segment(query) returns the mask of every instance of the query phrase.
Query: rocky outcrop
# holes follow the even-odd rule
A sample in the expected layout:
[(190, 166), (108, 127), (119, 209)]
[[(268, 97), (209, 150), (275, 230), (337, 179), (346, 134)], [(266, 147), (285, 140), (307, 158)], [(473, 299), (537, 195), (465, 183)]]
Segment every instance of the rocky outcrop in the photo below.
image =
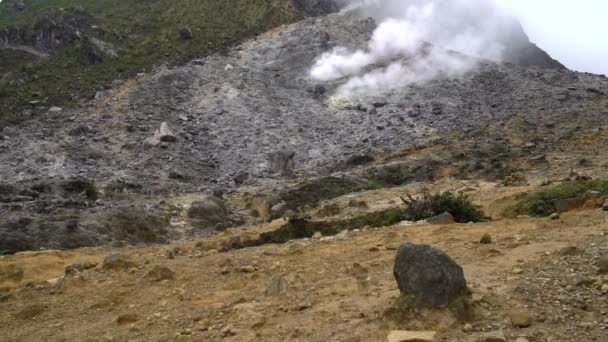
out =
[(503, 53), (503, 57), (506, 62), (510, 62), (514, 64), (526, 67), (531, 66), (554, 69), (566, 69), (566, 67), (558, 61), (554, 59), (546, 52), (530, 41), (528, 36), (520, 23), (515, 20), (507, 21), (501, 35), (497, 40), (505, 46), (505, 50)]

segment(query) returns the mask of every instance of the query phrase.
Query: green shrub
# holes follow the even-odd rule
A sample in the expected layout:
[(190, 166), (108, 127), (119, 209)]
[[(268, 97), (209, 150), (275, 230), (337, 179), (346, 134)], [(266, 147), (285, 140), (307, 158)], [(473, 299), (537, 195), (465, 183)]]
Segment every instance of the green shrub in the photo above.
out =
[(608, 180), (586, 180), (582, 181), (574, 181), (565, 183), (561, 185), (527, 195), (522, 201), (517, 204), (506, 209), (504, 213), (505, 217), (515, 217), (519, 215), (528, 215), (538, 217), (542, 217), (549, 216), (557, 210), (555, 206), (558, 200), (576, 197), (588, 191), (596, 191), (608, 196)]
[(475, 222), (483, 222), (489, 219), (480, 208), (471, 202), (467, 195), (461, 192), (457, 193), (447, 191), (434, 194), (425, 194), (420, 198), (414, 198), (408, 195), (407, 198), (401, 198), (406, 207), (402, 216), (402, 220), (415, 221), (423, 220), (447, 212), (454, 216), (455, 221), (460, 223)]

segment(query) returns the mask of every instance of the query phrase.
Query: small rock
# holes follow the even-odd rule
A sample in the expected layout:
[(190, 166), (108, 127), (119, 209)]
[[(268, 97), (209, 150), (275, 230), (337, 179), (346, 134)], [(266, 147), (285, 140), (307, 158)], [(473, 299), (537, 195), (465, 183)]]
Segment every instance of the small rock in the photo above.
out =
[(486, 233), (486, 235), (485, 233), (481, 239), (480, 238), (480, 243), (483, 244), (490, 244), (492, 243), (492, 239), (491, 235)]
[(62, 112), (63, 110), (63, 109), (59, 107), (53, 106), (54, 107), (50, 107), (48, 111), (51, 114), (58, 114)]
[(436, 332), (432, 331), (399, 331), (395, 330), (390, 332), (387, 338), (388, 342), (423, 342), (427, 341), (432, 342), (435, 338)]
[(527, 338), (523, 337), (519, 337), (517, 338), (516, 338), (515, 342), (529, 342), (529, 340)]
[(349, 233), (348, 229), (345, 229), (335, 235), (335, 239), (339, 240), (343, 240), (347, 238)]
[(575, 286), (589, 286), (593, 284), (594, 282), (595, 281), (591, 278), (583, 275), (576, 275), (573, 280), (574, 287)]
[(119, 270), (120, 269), (127, 269), (133, 267), (137, 265), (130, 256), (116, 253), (117, 254), (112, 254), (108, 256), (104, 259), (103, 266), (101, 266), (105, 269)]
[(52, 287), (60, 287), (62, 286), (64, 281), (64, 277), (57, 277), (59, 278), (55, 278), (47, 280), (47, 284)]
[(558, 253), (559, 255), (564, 256), (570, 256), (577, 255), (579, 252), (578, 248), (575, 246), (569, 246), (562, 248)]
[(161, 144), (161, 142), (160, 140), (155, 138), (156, 137), (149, 137), (144, 140), (144, 146), (151, 147), (155, 147)]
[(271, 213), (274, 215), (279, 215), (284, 212), (285, 212), (287, 205), (284, 201), (280, 201), (282, 202), (278, 203), (271, 207)]
[(321, 232), (317, 231), (312, 235), (312, 239), (316, 240), (320, 240), (323, 236)]
[(558, 213), (554, 213), (552, 214), (548, 217), (552, 220), (556, 220), (560, 219), (560, 214)]
[(608, 211), (608, 199), (606, 199), (603, 204), (602, 207), (603, 211)]
[(30, 319), (39, 315), (43, 313), (46, 309), (44, 306), (37, 304), (33, 305), (31, 305), (26, 307), (17, 313), (16, 312), (15, 317), (21, 319), (25, 320)]
[(278, 274), (279, 275), (274, 275), (270, 283), (266, 289), (265, 293), (269, 296), (276, 296), (281, 295), (287, 293), (288, 287), (288, 283), (286, 278), (282, 275)]
[(444, 225), (456, 223), (455, 222), (454, 216), (447, 212), (444, 213), (430, 218), (426, 218), (425, 222), (430, 224), (439, 225)]
[(484, 342), (506, 342), (506, 338), (503, 332), (504, 331), (499, 330), (498, 331), (494, 331), (488, 332), (483, 335), (482, 340)]
[(176, 136), (175, 135), (170, 128), (166, 122), (162, 122), (160, 128), (158, 136), (158, 140), (162, 142), (176, 142), (177, 140)]
[(603, 274), (608, 273), (608, 255), (603, 255), (605, 256), (600, 257), (596, 263), (596, 267), (597, 266), (599, 270), (597, 271), (601, 274)]
[(142, 317), (136, 314), (130, 313), (131, 314), (126, 314), (120, 315), (117, 319), (117, 324), (119, 325), (123, 325), (127, 324), (134, 323), (142, 319)]
[(467, 323), (463, 326), (462, 331), (465, 332), (471, 332), (473, 330), (473, 326), (469, 323)]
[(522, 309), (514, 309), (509, 312), (510, 319), (512, 324), (514, 327), (525, 328), (531, 326), (532, 322), (532, 317), (529, 311)]
[(167, 267), (163, 266), (158, 266), (158, 265), (153, 268), (153, 269), (149, 271), (146, 277), (151, 280), (156, 282), (166, 280), (174, 279), (174, 272)]
[(251, 273), (255, 272), (255, 267), (251, 266), (244, 266), (240, 268), (240, 272), (245, 273)]

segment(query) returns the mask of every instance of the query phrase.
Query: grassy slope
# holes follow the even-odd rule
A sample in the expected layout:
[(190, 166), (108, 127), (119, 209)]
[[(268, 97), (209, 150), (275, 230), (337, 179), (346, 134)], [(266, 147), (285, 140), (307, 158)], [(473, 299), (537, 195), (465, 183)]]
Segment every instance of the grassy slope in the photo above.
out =
[[(11, 0), (0, 3), (0, 29), (9, 26), (26, 27), (31, 33), (37, 20), (46, 14), (60, 22), (65, 15), (85, 16), (91, 25), (96, 25), (107, 32), (118, 32), (125, 38), (119, 39), (115, 34), (106, 34), (103, 38), (114, 44), (119, 54), (119, 58), (106, 58), (102, 63), (94, 65), (83, 65), (78, 44), (58, 51), (50, 57), (36, 61), (31, 58), (21, 59), (19, 54), (4, 50), (0, 71), (13, 70), (0, 78), (0, 118), (10, 119), (14, 112), (26, 106), (35, 92), (41, 92), (46, 96), (57, 94), (82, 94), (91, 95), (93, 89), (113, 80), (124, 78), (163, 62), (179, 63), (208, 54), (282, 24), (294, 21), (298, 17), (285, 0), (127, 0), (27, 0), (27, 8), (22, 13), (10, 10)], [(191, 27), (194, 36), (192, 40), (183, 41), (179, 39), (178, 29), (183, 26)], [(22, 75), (28, 80), (25, 85), (16, 88), (10, 81)]]

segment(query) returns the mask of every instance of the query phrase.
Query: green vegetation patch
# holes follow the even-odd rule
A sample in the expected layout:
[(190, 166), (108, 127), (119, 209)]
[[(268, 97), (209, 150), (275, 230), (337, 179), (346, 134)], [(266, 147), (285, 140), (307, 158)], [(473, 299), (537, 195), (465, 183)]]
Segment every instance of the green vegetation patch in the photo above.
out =
[(482, 222), (490, 220), (479, 207), (472, 203), (468, 196), (461, 192), (457, 193), (449, 191), (432, 194), (425, 194), (419, 198), (414, 198), (408, 195), (406, 198), (401, 197), (406, 207), (403, 214), (403, 220), (414, 221), (418, 221), (442, 214), (447, 212), (453, 215), (456, 222), (462, 223), (475, 222)]
[(519, 215), (528, 215), (538, 217), (545, 217), (550, 215), (556, 211), (556, 204), (559, 200), (577, 197), (589, 191), (595, 191), (608, 196), (608, 180), (585, 180), (583, 181), (574, 181), (565, 183), (561, 185), (527, 195), (522, 201), (517, 204), (506, 209), (504, 213), (505, 217), (515, 217)]
[[(95, 89), (115, 80), (128, 78), (162, 63), (178, 64), (216, 52), (275, 27), (295, 21), (299, 17), (286, 0), (145, 0), (28, 0), (24, 11), (14, 11), (12, 1), (6, 0), (0, 3), (0, 30), (7, 28), (18, 28), (23, 34), (25, 45), (33, 45), (37, 28), (52, 21), (62, 25), (67, 22), (82, 22), (82, 34), (100, 39), (110, 44), (117, 53), (117, 57), (105, 56), (101, 61), (94, 64), (86, 64), (83, 59), (82, 42), (76, 42), (57, 51), (47, 58), (36, 58), (7, 50), (2, 52), (0, 83), (0, 121), (10, 121), (15, 112), (28, 106), (36, 93), (46, 97), (58, 95), (78, 95), (85, 98), (92, 97)], [(191, 39), (180, 39), (179, 32), (180, 27), (189, 27), (193, 34)]]

